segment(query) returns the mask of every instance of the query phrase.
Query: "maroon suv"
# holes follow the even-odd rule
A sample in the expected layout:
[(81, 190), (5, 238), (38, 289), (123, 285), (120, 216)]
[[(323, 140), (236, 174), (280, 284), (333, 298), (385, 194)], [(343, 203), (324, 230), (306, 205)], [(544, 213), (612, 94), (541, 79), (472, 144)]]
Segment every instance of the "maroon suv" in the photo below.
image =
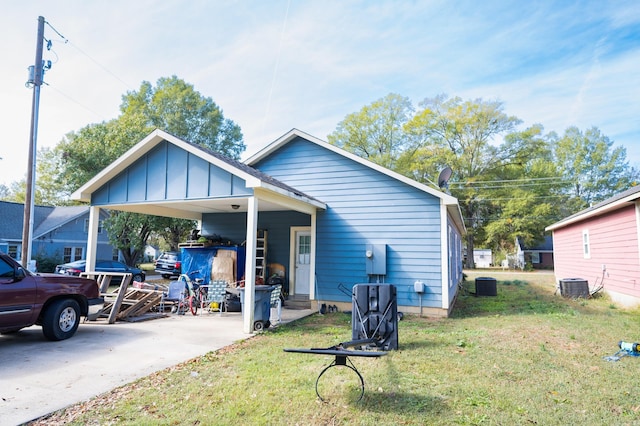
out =
[(95, 280), (71, 276), (48, 274), (32, 274), (9, 256), (0, 252), (0, 334), (13, 333), (34, 324), (41, 325), (45, 337), (50, 340), (61, 340), (69, 338), (74, 335), (83, 316), (90, 320), (96, 319), (104, 305), (104, 300), (100, 297), (98, 286)]

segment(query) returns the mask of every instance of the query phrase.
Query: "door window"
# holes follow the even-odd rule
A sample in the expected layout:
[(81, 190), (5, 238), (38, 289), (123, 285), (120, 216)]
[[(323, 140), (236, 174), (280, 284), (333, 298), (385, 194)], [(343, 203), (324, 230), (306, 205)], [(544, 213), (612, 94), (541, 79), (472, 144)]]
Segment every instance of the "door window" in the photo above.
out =
[(299, 235), (298, 250), (298, 264), (310, 264), (311, 243), (311, 239), (310, 235)]

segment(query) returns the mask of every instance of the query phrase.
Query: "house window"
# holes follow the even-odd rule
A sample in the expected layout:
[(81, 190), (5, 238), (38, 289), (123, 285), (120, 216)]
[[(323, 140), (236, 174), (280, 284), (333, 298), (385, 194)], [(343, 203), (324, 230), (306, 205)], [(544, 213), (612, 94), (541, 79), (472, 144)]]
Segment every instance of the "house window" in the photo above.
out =
[(80, 260), (83, 258), (83, 253), (84, 251), (82, 247), (65, 247), (63, 250), (63, 263), (68, 263), (73, 261)]
[[(99, 219), (98, 224), (98, 234), (101, 234), (102, 232), (103, 225), (103, 221)], [(89, 219), (85, 219), (84, 222), (84, 232), (88, 232), (89, 226)]]
[(540, 252), (535, 251), (531, 253), (531, 260), (532, 264), (537, 264), (541, 263), (540, 260)]
[(119, 261), (119, 250), (114, 248), (112, 251), (112, 260), (117, 261)]
[(583, 230), (582, 234), (583, 256), (586, 260), (590, 258), (590, 250), (589, 235), (589, 231), (587, 230)]
[(14, 259), (19, 260), (19, 246), (17, 245), (9, 245), (8, 248), (8, 252), (7, 254)]

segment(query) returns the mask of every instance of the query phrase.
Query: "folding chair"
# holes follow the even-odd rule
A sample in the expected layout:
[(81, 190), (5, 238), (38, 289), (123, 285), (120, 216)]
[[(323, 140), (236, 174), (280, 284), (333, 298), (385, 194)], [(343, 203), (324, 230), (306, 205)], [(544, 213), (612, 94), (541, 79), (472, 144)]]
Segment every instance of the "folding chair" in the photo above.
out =
[[(220, 313), (222, 315), (227, 284), (226, 280), (213, 280), (207, 287), (207, 297), (206, 302), (208, 307), (210, 311), (217, 309)], [(214, 304), (217, 304), (217, 308), (213, 308)]]
[(275, 285), (271, 293), (271, 299), (270, 301), (272, 309), (276, 309), (277, 317), (277, 322), (275, 321), (272, 323), (276, 324), (281, 322), (282, 302), (281, 295), (282, 285)]
[(163, 294), (160, 304), (160, 311), (164, 313), (165, 309), (165, 303), (168, 302), (176, 309), (172, 309), (172, 313), (184, 314), (186, 311), (186, 303), (185, 303), (187, 291), (186, 289), (185, 282), (181, 280), (171, 281), (167, 292)]

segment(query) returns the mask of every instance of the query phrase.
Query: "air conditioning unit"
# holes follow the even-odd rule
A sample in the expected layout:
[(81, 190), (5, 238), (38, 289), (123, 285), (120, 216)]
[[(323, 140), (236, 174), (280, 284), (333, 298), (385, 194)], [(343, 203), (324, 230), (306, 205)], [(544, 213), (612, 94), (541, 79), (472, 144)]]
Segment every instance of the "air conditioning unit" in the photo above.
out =
[(590, 294), (589, 295), (589, 290), (588, 281), (584, 279), (580, 278), (565, 278), (560, 280), (560, 292), (563, 297), (572, 298), (588, 298)]

